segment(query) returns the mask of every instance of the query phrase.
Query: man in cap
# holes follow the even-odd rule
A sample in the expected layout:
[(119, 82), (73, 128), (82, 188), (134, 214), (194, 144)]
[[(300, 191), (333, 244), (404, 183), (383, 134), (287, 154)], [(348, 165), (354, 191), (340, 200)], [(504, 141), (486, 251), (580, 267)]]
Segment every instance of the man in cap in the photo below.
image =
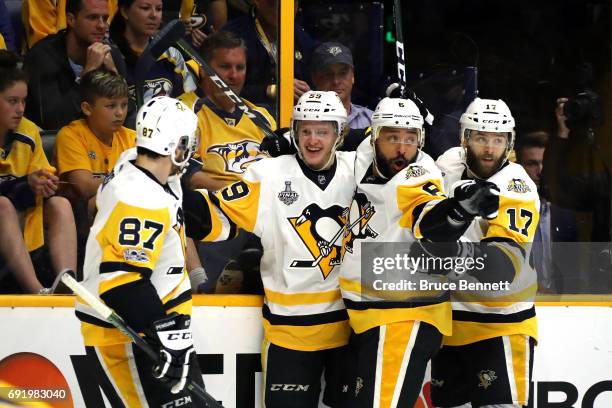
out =
[(359, 129), (369, 127), (371, 123), (372, 111), (366, 107), (356, 105), (351, 102), (351, 94), (355, 79), (354, 76), (354, 67), (352, 54), (349, 48), (337, 42), (325, 42), (318, 46), (313, 53), (311, 63), (312, 80), (316, 90), (323, 91), (335, 91), (340, 98), (348, 114), (348, 126), (353, 129)]

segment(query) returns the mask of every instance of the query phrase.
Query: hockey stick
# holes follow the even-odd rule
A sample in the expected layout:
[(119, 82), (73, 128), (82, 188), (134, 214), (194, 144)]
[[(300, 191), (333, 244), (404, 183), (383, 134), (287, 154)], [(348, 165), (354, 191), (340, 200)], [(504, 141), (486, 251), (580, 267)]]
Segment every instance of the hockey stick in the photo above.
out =
[[(433, 125), (434, 117), (425, 105), (425, 104), (416, 94), (413, 90), (407, 87), (406, 78), (405, 57), (403, 35), (402, 12), (401, 4), (402, 0), (394, 0), (393, 9), (393, 15), (396, 31), (396, 47), (397, 63), (398, 77), (400, 89), (400, 97), (405, 99), (407, 98), (412, 100), (417, 104), (425, 122), (429, 125)], [(387, 90), (387, 96), (393, 91), (393, 83)]]
[[(320, 262), (323, 258), (323, 254), (321, 252), (318, 257), (313, 260), (295, 260), (291, 263), (290, 267), (304, 268), (307, 267), (314, 267), (318, 266)], [(339, 230), (332, 238), (328, 243), (332, 244), (337, 240), (342, 232), (346, 230), (350, 230), (365, 217), (371, 214), (365, 213), (347, 227), (345, 226), (339, 229)]]
[[(155, 362), (159, 361), (159, 356), (147, 342), (125, 323), (121, 317), (114, 312), (99, 299), (91, 293), (81, 284), (74, 279), (70, 273), (64, 272), (61, 276), (61, 281), (67, 286), (80, 298), (97, 312), (101, 316), (127, 336), (150, 358)], [(223, 406), (218, 402), (200, 386), (188, 378), (187, 380), (186, 387), (190, 392), (203, 402), (205, 407), (212, 408), (223, 408)]]
[(396, 46), (397, 64), (398, 78), (400, 86), (400, 92), (401, 98), (407, 98), (405, 64), (403, 34), (403, 28), (401, 10), (401, 0), (394, 0), (393, 9), (393, 15), (395, 23), (396, 33)]
[(134, 74), (135, 78), (135, 87), (137, 108), (141, 107), (143, 103), (144, 86), (147, 75), (152, 67), (158, 59), (168, 48), (172, 46), (185, 35), (185, 27), (180, 21), (176, 20), (180, 24), (169, 24), (162, 28), (154, 38), (150, 41), (145, 49), (138, 59), (136, 63)]
[(468, 66), (464, 68), (464, 91), (463, 106), (463, 110), (465, 110), (473, 100), (477, 97), (478, 93), (478, 84), (477, 80), (478, 76), (478, 70), (476, 66)]
[[(179, 39), (176, 45), (179, 48), (187, 55), (198, 63), (218, 88), (248, 117), (263, 131), (265, 135), (274, 138), (276, 137), (269, 124), (263, 117), (252, 111), (239, 96), (234, 93), (230, 87), (222, 80), (216, 72), (199, 54), (192, 46), (183, 39)], [(168, 26), (175, 24), (182, 24), (178, 19), (168, 23)]]

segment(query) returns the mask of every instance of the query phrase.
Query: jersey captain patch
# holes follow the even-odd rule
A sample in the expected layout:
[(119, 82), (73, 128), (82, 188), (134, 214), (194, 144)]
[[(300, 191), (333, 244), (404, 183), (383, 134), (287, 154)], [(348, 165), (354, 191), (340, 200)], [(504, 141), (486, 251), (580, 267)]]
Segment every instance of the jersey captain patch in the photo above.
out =
[(518, 193), (527, 193), (531, 191), (530, 187), (529, 187), (525, 181), (521, 179), (514, 178), (509, 181), (508, 186), (508, 188), (507, 186), (508, 191), (512, 191)]
[(334, 205), (325, 209), (314, 203), (309, 205), (304, 209), (299, 217), (292, 217), (288, 218), (290, 223), (314, 259), (298, 260), (293, 260), (290, 267), (297, 268), (317, 267), (320, 269), (324, 279), (328, 277), (334, 267), (340, 264), (342, 260), (344, 252), (341, 237), (343, 236), (348, 218), (349, 209), (338, 205)]
[(238, 174), (243, 174), (248, 166), (252, 163), (261, 159), (264, 157), (259, 150), (259, 143), (251, 140), (242, 140), (238, 142), (214, 145), (208, 148), (206, 152), (218, 154), (224, 161), (225, 167), (225, 171)]

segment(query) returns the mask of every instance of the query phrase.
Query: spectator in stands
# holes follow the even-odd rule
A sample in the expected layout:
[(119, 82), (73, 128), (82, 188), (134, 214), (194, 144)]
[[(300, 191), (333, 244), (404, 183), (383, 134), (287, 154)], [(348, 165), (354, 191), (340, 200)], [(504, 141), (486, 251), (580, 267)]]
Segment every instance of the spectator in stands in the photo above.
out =
[(108, 0), (67, 0), (66, 11), (67, 29), (47, 37), (40, 41), (27, 53), (24, 64), (29, 75), (29, 92), (25, 115), (46, 130), (58, 129), (80, 116), (80, 99), (78, 83), (82, 75), (101, 66), (121, 74), (126, 72), (119, 50), (103, 42), (106, 34), (108, 13)]
[[(179, 98), (195, 111), (198, 117), (201, 139), (197, 156), (204, 164), (192, 175), (190, 183), (191, 188), (204, 188), (214, 191), (240, 180), (248, 165), (264, 157), (258, 148), (265, 135), (212, 81), (204, 71), (200, 70), (199, 90), (184, 95)], [(247, 59), (244, 41), (230, 32), (221, 31), (208, 36), (200, 49), (201, 56), (218, 74), (236, 94), (241, 95), (247, 73)], [(239, 237), (229, 242), (213, 243), (203, 243), (200, 252), (209, 278), (208, 285), (200, 290), (213, 291), (218, 278), (229, 260), (237, 258), (244, 246), (259, 247), (255, 235), (241, 231)], [(255, 106), (249, 101), (244, 102), (275, 130), (276, 124), (271, 115), (263, 108)], [(254, 273), (245, 273), (245, 287), (256, 285), (252, 280)], [(258, 258), (248, 263), (258, 263)]]
[(4, 0), (0, 0), (0, 49), (7, 49), (15, 52), (15, 33), (10, 20), (10, 14), (5, 4)]
[(69, 202), (63, 197), (55, 196), (59, 181), (43, 152), (41, 139), (36, 125), (24, 117), (25, 105), (28, 89), (25, 74), (17, 68), (17, 58), (9, 52), (0, 50), (0, 147), (0, 240), (0, 255), (8, 269), (12, 272), (24, 292), (31, 293), (47, 293), (35, 271), (29, 252), (40, 249), (46, 240), (53, 270), (58, 275), (66, 269), (76, 270), (76, 233), (74, 220)]
[[(277, 0), (253, 0), (254, 6), (249, 15), (230, 20), (222, 29), (234, 33), (245, 40), (247, 49), (247, 63), (249, 68), (243, 93), (244, 97), (257, 104), (273, 107), (272, 111), (276, 112), (276, 86), (277, 82), (276, 73), (277, 62), (278, 28), (279, 21)], [(294, 46), (295, 52), (294, 75), (294, 101), (311, 88), (307, 82), (310, 76), (308, 69), (310, 56), (316, 44), (300, 25), (295, 24)], [(297, 0), (295, 4), (297, 13)]]
[[(125, 59), (127, 67), (127, 82), (129, 86), (129, 96), (132, 102), (136, 102), (135, 77), (135, 69), (137, 60), (139, 56), (147, 46), (152, 36), (158, 32), (162, 21), (162, 0), (119, 0), (119, 10), (113, 19), (110, 28), (110, 37), (119, 48)], [(143, 92), (143, 101), (145, 102), (154, 97), (166, 95), (176, 97), (182, 94), (196, 89), (196, 82), (194, 76), (188, 69), (182, 56), (178, 50), (171, 47), (161, 56), (145, 77), (145, 88)]]
[(23, 0), (22, 7), (22, 22), (24, 26), (25, 42), (27, 49), (31, 49), (39, 40), (66, 28), (66, 0)]
[(564, 257), (562, 248), (554, 246), (554, 242), (572, 242), (577, 240), (577, 230), (575, 217), (572, 211), (563, 208), (551, 203), (545, 196), (541, 177), (543, 168), (545, 150), (548, 140), (548, 133), (541, 131), (524, 134), (517, 140), (516, 153), (517, 162), (523, 166), (529, 176), (537, 186), (540, 197), (540, 215), (538, 227), (535, 234), (531, 253), (532, 259), (538, 275), (538, 287), (540, 292), (547, 293), (555, 293), (560, 291), (562, 283), (561, 270), (565, 266), (572, 263), (572, 259), (567, 259), (567, 253)]
[(82, 77), (80, 85), (81, 107), (84, 118), (76, 120), (59, 130), (55, 146), (55, 162), (60, 180), (68, 182), (69, 197), (76, 201), (81, 200), (89, 201), (89, 216), (94, 214), (96, 190), (105, 178), (109, 174), (118, 158), (124, 150), (135, 146), (135, 132), (123, 126), (127, 114), (128, 96), (128, 88), (125, 79), (114, 72), (101, 68), (89, 72)]
[[(203, 165), (191, 178), (190, 187), (195, 188), (205, 188), (212, 191), (216, 191), (240, 179), (248, 164), (265, 157), (259, 150), (259, 145), (265, 135), (214, 83), (204, 71), (200, 70), (199, 90), (187, 93), (178, 98), (197, 113), (199, 119), (200, 141), (198, 155)], [(247, 62), (245, 42), (230, 32), (221, 31), (211, 35), (205, 39), (200, 51), (203, 58), (209, 64), (237, 95), (241, 95), (247, 73)], [(248, 101), (244, 102), (275, 130), (277, 124), (266, 109), (254, 105)]]
[(351, 96), (354, 83), (354, 70), (352, 54), (349, 48), (337, 42), (326, 42), (318, 46), (314, 51), (311, 60), (311, 64), (312, 80), (316, 90), (323, 91), (335, 91), (340, 98), (348, 114), (348, 124), (350, 128), (355, 129), (366, 128), (370, 126), (373, 112), (368, 108), (351, 103)]

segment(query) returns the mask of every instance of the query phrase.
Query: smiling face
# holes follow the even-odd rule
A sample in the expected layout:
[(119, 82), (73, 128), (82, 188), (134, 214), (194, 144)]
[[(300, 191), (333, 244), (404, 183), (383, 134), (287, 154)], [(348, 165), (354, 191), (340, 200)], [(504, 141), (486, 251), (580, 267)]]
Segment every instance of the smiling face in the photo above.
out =
[[(212, 57), (210, 61), (210, 65), (224, 82), (239, 96), (245, 83), (246, 75), (246, 50), (240, 46), (234, 48), (221, 48), (215, 49), (212, 53)], [(218, 87), (209, 79), (208, 75), (201, 75), (201, 78), (210, 81), (210, 85), (206, 89), (207, 94), (211, 92), (219, 92)]]
[(298, 148), (305, 163), (311, 168), (315, 170), (320, 170), (326, 167), (330, 160), (338, 136), (333, 122), (325, 121), (298, 121), (296, 133), (297, 131)]
[(477, 176), (483, 179), (487, 179), (493, 175), (501, 166), (506, 156), (506, 151), (508, 144), (508, 137), (507, 133), (501, 132), (488, 132), (472, 131), (465, 147), (467, 147), (467, 163), (470, 170)]

